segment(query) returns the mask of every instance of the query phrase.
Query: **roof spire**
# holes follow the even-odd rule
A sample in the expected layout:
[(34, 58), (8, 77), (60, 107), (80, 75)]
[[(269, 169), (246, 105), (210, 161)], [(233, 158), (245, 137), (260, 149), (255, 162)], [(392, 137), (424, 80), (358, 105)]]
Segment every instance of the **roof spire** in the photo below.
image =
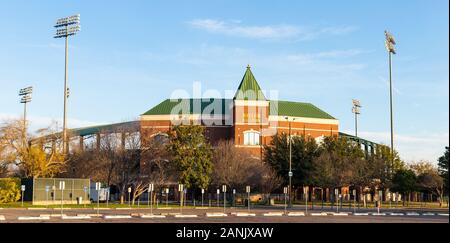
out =
[(251, 69), (251, 67), (249, 63), (247, 66), (247, 69)]
[(235, 95), (234, 99), (237, 100), (266, 100), (266, 99), (260, 87), (253, 74), (252, 73), (250, 65), (249, 66), (248, 64), (247, 69), (241, 82)]

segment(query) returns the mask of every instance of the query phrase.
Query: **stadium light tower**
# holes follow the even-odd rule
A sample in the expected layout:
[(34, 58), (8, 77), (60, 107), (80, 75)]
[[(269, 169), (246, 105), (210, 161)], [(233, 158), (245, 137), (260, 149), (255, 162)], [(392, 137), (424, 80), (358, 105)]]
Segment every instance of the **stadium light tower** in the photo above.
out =
[(391, 166), (393, 166), (394, 160), (394, 143), (393, 132), (394, 134), (393, 127), (393, 103), (392, 82), (392, 54), (396, 54), (395, 46), (396, 44), (395, 40), (392, 34), (387, 31), (385, 31), (385, 39), (386, 37), (385, 45), (388, 52), (389, 58), (389, 69), (390, 89), (390, 117), (391, 137), (391, 158), (392, 156)]
[(27, 109), (27, 103), (30, 103), (32, 99), (32, 97), (33, 87), (31, 86), (19, 90), (19, 95), (21, 98), (20, 103), (23, 103), (24, 105), (24, 109), (23, 122), (24, 130), (23, 135), (25, 139), (27, 132), (27, 121), (26, 117)]
[(354, 99), (352, 100), (353, 104), (352, 113), (356, 114), (355, 115), (355, 136), (358, 137), (358, 123), (357, 116), (361, 114), (360, 111), (361, 105), (359, 100)]
[(57, 20), (55, 27), (56, 31), (54, 38), (65, 38), (65, 68), (64, 91), (64, 104), (63, 127), (63, 153), (66, 153), (67, 147), (67, 131), (66, 133), (67, 125), (67, 99), (69, 95), (69, 88), (67, 87), (68, 77), (68, 37), (74, 35), (80, 31), (80, 14), (75, 15), (63, 18)]

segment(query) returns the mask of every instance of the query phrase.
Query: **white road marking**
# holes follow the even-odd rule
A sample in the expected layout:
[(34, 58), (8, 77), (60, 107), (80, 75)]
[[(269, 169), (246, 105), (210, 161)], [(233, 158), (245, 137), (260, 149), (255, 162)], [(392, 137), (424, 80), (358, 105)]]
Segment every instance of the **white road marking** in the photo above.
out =
[(305, 216), (305, 213), (303, 212), (290, 212), (286, 215), (291, 216)]

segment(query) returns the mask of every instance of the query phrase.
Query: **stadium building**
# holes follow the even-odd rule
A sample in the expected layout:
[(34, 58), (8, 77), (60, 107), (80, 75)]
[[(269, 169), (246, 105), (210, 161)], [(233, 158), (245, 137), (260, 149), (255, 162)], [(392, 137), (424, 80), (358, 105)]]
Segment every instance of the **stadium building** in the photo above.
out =
[(284, 133), (299, 136), (311, 137), (320, 142), (325, 136), (344, 136), (359, 143), (365, 149), (366, 153), (373, 153), (376, 144), (363, 139), (339, 132), (339, 120), (310, 103), (295, 102), (291, 101), (271, 100), (267, 99), (252, 72), (250, 66), (248, 66), (233, 99), (204, 98), (198, 99), (167, 99), (141, 115), (138, 121), (90, 127), (70, 130), (71, 138), (76, 138), (81, 149), (85, 149), (85, 139), (93, 139), (92, 145), (99, 147), (103, 134), (118, 133), (122, 135), (122, 146), (126, 147), (125, 135), (132, 133), (142, 136), (158, 137), (167, 135), (173, 125), (201, 125), (205, 127), (205, 135), (213, 145), (222, 140), (232, 140), (236, 147), (249, 151), (262, 159), (264, 145), (270, 144), (272, 136), (278, 133)]

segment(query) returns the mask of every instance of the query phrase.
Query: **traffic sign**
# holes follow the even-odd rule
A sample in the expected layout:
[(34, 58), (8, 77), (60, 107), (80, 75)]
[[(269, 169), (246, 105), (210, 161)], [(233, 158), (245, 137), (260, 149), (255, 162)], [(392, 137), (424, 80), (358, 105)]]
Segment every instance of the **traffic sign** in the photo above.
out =
[(65, 182), (64, 181), (60, 181), (59, 184), (59, 190), (64, 190), (65, 188)]
[(96, 191), (100, 191), (101, 187), (101, 183), (99, 182), (97, 182), (96, 185)]
[(225, 194), (227, 190), (227, 189), (226, 185), (224, 185), (222, 186), (222, 190)]
[(246, 186), (246, 193), (250, 193), (250, 186)]
[(25, 185), (21, 185), (21, 191), (25, 191), (25, 187), (26, 189)]
[(154, 190), (154, 184), (152, 183), (150, 184), (149, 185), (148, 190), (149, 192), (153, 192)]

